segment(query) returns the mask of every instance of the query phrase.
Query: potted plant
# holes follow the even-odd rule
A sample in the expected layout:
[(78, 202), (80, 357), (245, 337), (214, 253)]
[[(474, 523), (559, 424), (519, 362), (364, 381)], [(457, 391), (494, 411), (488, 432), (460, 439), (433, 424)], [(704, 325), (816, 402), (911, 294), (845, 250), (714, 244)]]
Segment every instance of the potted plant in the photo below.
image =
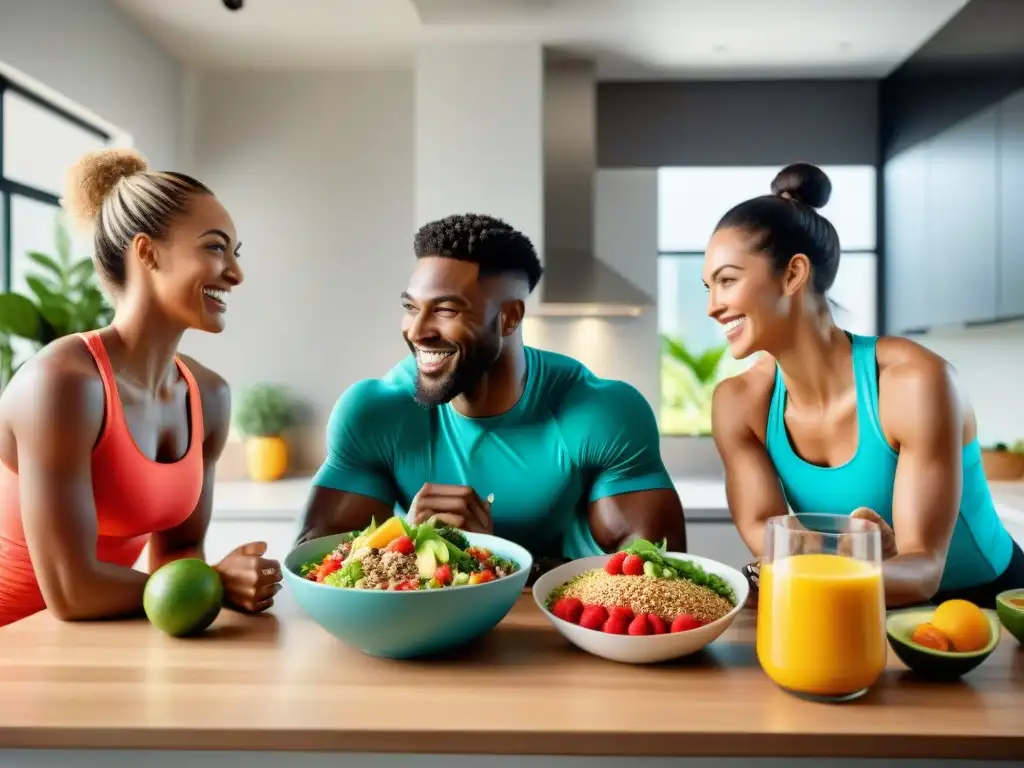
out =
[(982, 458), (985, 474), (988, 480), (997, 481), (1017, 480), (1024, 477), (1024, 445), (1020, 441), (1011, 448), (1004, 443), (997, 443), (990, 447), (983, 447)]
[(262, 382), (253, 386), (242, 392), (238, 400), (234, 420), (236, 428), (245, 441), (245, 461), (247, 473), (251, 479), (260, 482), (271, 482), (280, 479), (287, 472), (289, 461), (289, 450), (282, 433), (295, 424), (296, 418), (295, 404), (284, 387)]
[(37, 251), (25, 254), (37, 268), (25, 278), (31, 297), (13, 291), (0, 294), (0, 389), (4, 388), (24, 359), (56, 339), (73, 333), (89, 331), (108, 325), (113, 316), (113, 310), (98, 286), (93, 263), (89, 258), (73, 259), (71, 238), (60, 214), (55, 217), (55, 257)]

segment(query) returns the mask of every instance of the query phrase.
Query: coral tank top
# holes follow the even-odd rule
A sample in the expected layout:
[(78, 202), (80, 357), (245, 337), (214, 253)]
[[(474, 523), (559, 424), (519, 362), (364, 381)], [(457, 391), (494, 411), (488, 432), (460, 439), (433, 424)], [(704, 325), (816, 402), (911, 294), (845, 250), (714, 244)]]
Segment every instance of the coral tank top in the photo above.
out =
[[(105, 396), (105, 420), (91, 459), (93, 490), (98, 525), (97, 558), (103, 562), (129, 567), (136, 563), (152, 533), (173, 528), (186, 520), (194, 511), (202, 491), (204, 431), (200, 391), (192, 374), (180, 359), (174, 359), (188, 387), (190, 435), (187, 451), (181, 459), (172, 463), (155, 462), (140, 451), (128, 428), (110, 360), (97, 332), (79, 334), (94, 358), (102, 379)], [(24, 534), (20, 504), (18, 474), (0, 463), (0, 628), (46, 608), (32, 565)]]

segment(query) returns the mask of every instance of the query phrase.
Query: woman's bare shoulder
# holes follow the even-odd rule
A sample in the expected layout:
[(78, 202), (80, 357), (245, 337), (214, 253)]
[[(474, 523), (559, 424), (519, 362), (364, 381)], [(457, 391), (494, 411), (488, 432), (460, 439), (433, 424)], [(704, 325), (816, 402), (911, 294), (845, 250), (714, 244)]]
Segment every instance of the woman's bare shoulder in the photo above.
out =
[(763, 353), (760, 358), (746, 371), (723, 380), (716, 386), (713, 397), (713, 423), (716, 430), (750, 429), (763, 442), (775, 378), (775, 359)]
[(17, 432), (19, 428), (38, 429), (52, 423), (61, 424), (68, 434), (81, 430), (86, 433), (99, 432), (104, 416), (104, 390), (102, 378), (92, 356), (83, 342), (75, 336), (67, 336), (53, 341), (23, 363), (0, 396), (0, 418), (6, 427)]

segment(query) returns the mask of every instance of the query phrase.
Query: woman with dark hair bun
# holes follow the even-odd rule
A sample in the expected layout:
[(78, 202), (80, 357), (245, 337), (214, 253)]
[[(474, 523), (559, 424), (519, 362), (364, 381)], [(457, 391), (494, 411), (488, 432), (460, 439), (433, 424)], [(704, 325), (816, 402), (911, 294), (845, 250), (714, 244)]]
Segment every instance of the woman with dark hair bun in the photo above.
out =
[[(852, 515), (876, 521), (882, 529), (886, 604), (892, 607), (963, 598), (990, 609), (998, 592), (1024, 586), (1024, 554), (999, 520), (983, 469), (975, 413), (957, 385), (955, 371), (942, 357), (905, 338), (862, 336), (837, 327), (826, 297), (838, 271), (841, 246), (834, 226), (816, 211), (828, 202), (832, 183), (821, 169), (805, 163), (784, 168), (771, 184), (771, 194), (744, 201), (723, 215), (707, 247), (702, 277), (709, 292), (708, 315), (723, 325), (732, 354), (739, 359), (766, 352), (749, 370), (718, 385), (713, 398), (713, 436), (726, 468), (728, 503), (741, 536), (756, 557), (761, 555), (766, 519), (789, 512)], [(756, 565), (747, 570), (756, 585)]]

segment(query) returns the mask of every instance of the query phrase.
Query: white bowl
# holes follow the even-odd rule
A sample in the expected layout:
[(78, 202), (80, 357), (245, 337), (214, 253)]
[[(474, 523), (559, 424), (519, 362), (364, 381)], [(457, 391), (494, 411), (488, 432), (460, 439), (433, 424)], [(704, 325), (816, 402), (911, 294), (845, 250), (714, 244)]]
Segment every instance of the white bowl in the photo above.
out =
[(683, 657), (698, 652), (714, 641), (731, 625), (746, 602), (749, 592), (749, 583), (740, 571), (716, 561), (690, 554), (667, 552), (668, 556), (700, 565), (705, 571), (718, 575), (732, 587), (737, 598), (736, 607), (722, 618), (703, 626), (681, 632), (641, 636), (609, 634), (570, 623), (555, 616), (546, 607), (547, 598), (554, 590), (581, 573), (596, 568), (602, 568), (611, 555), (603, 555), (578, 559), (562, 565), (540, 576), (532, 587), (533, 597), (541, 611), (561, 634), (576, 646), (592, 654), (614, 661), (637, 664), (655, 663)]

